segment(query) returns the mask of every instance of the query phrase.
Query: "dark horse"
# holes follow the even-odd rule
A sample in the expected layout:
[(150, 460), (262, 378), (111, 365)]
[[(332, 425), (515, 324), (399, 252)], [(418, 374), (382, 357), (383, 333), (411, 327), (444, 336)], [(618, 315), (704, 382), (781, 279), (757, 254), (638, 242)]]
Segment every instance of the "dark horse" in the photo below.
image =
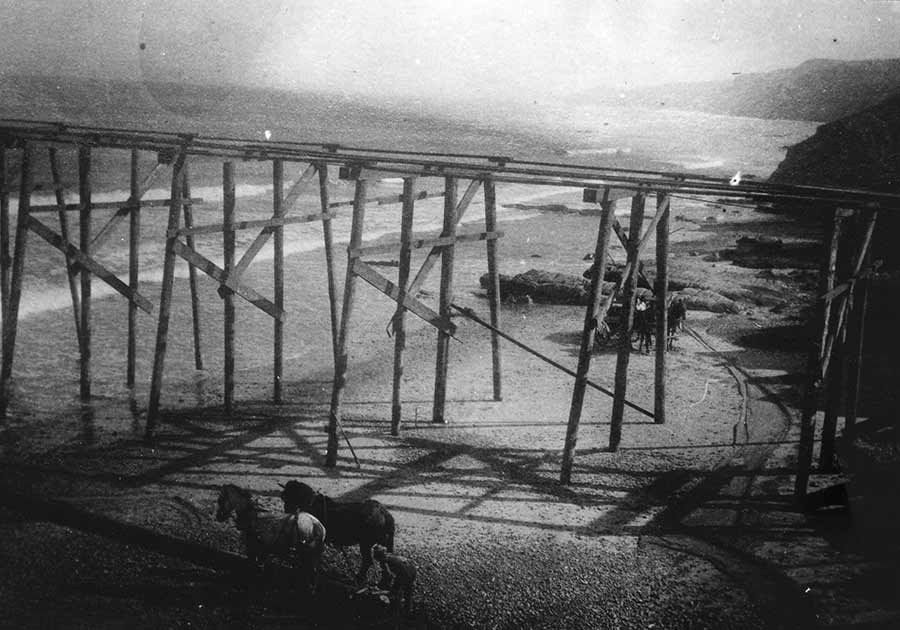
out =
[(389, 552), (393, 552), (395, 527), (394, 518), (380, 502), (370, 499), (358, 502), (338, 502), (325, 495), (315, 491), (305, 483), (292, 480), (281, 486), (285, 512), (292, 513), (299, 509), (311, 513), (323, 523), (327, 532), (326, 543), (343, 550), (346, 546), (359, 545), (362, 562), (359, 572), (356, 577), (357, 582), (363, 581), (372, 564), (371, 547), (376, 544), (383, 545)]

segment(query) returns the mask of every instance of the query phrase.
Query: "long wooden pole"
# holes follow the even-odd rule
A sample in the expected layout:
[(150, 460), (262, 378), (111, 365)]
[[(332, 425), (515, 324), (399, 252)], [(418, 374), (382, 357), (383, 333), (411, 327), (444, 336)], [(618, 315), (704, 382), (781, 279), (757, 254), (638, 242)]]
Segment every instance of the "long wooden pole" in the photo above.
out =
[(333, 357), (336, 365), (337, 357), (337, 342), (339, 334), (339, 308), (337, 296), (337, 282), (334, 261), (331, 215), (329, 209), (328, 168), (327, 163), (321, 162), (316, 165), (319, 178), (320, 204), (322, 217), (324, 248), (330, 311), (329, 309), (332, 338)]
[[(136, 293), (139, 287), (140, 233), (141, 225), (141, 213), (139, 160), (140, 154), (138, 149), (132, 149), (130, 167), (130, 201), (131, 207), (129, 217), (129, 288)], [(126, 381), (128, 387), (134, 387), (136, 378), (137, 332), (137, 305), (129, 299), (128, 306), (128, 327)]]
[(3, 323), (4, 331), (7, 319), (6, 314), (9, 300), (11, 263), (10, 250), (9, 207), (9, 198), (8, 155), (6, 148), (0, 145), (0, 317)]
[[(498, 239), (488, 239), (486, 243), (488, 275), (489, 282), (487, 291), (490, 311), (490, 324), (495, 329), (500, 329), (500, 294), (498, 265), (499, 249)], [(493, 400), (502, 401), (502, 362), (500, 348), (500, 338), (496, 331), (492, 329), (491, 334), (493, 392)], [(488, 177), (483, 180), (485, 208), (485, 232), (495, 232), (497, 225), (496, 214), (496, 192), (494, 180)]]
[[(65, 243), (69, 243), (68, 214), (65, 208), (66, 203), (58, 157), (57, 147), (49, 147), (48, 152), (52, 180), (56, 201), (59, 207), (58, 216), (61, 237)], [(80, 318), (81, 305), (76, 271), (72, 257), (65, 254), (66, 271), (72, 304), (74, 321), (79, 348), (80, 351), (83, 345)]]
[[(832, 318), (834, 322), (833, 330), (826, 339), (825, 349), (822, 354), (822, 362), (829, 364), (824, 369), (823, 387), (825, 394), (825, 405), (821, 436), (819, 459), (819, 471), (827, 473), (835, 472), (835, 448), (838, 420), (841, 411), (844, 388), (846, 325), (845, 313), (854, 294), (849, 290), (841, 299), (832, 302)], [(855, 212), (853, 216), (844, 218), (837, 255), (829, 289), (842, 282), (852, 282), (854, 277), (854, 262), (851, 250), (852, 244), (858, 241), (863, 233), (860, 229), (861, 212)], [(861, 251), (858, 256), (861, 264), (865, 251)], [(867, 242), (862, 246), (867, 249)]]
[(591, 271), (591, 300), (585, 312), (579, 355), (564, 447), (560, 477), (560, 483), (570, 484), (579, 427), (591, 358), (594, 332), (599, 323), (596, 318), (599, 311), (602, 297), (602, 287), (616, 202), (609, 199), (609, 189), (606, 188), (602, 202), (601, 216), (594, 253), (594, 264)]
[(367, 181), (359, 178), (356, 183), (350, 239), (348, 249), (348, 259), (345, 282), (339, 335), (336, 344), (335, 374), (333, 383), (328, 432), (328, 443), (326, 457), (326, 467), (333, 467), (337, 465), (338, 431), (340, 420), (342, 396), (346, 385), (348, 358), (348, 343), (350, 324), (354, 303), (356, 283), (356, 275), (353, 269), (354, 260), (350, 255), (349, 251), (361, 247), (364, 223), (367, 192)]
[[(835, 471), (835, 444), (838, 419), (841, 409), (844, 383), (843, 379), (844, 373), (843, 356), (844, 342), (838, 338), (833, 345), (834, 358), (830, 363), (823, 386), (825, 393), (825, 407), (821, 435), (819, 458), (819, 470), (824, 473), (830, 473)], [(836, 336), (841, 337), (842, 331), (834, 331)]]
[(670, 211), (668, 196), (663, 193), (657, 193), (657, 214), (662, 213), (656, 228), (656, 240), (655, 325), (656, 329), (654, 419), (657, 424), (663, 424), (666, 420), (666, 360), (668, 345), (668, 324), (667, 320), (668, 312), (668, 262)]
[(8, 302), (3, 321), (3, 344), (2, 369), (0, 369), (0, 417), (5, 418), (11, 392), (12, 366), (17, 332), (18, 316), (23, 282), (25, 257), (30, 209), (30, 197), (34, 186), (33, 175), (34, 148), (31, 143), (25, 143), (22, 153), (21, 171), (15, 239)]
[[(452, 304), (452, 308), (472, 321), (490, 330), (509, 342), (566, 374), (573, 377), (577, 376), (576, 372), (566, 367), (522, 342), (494, 327), (476, 315), (473, 309)], [(613, 391), (589, 379), (585, 380), (586, 385), (610, 397), (614, 395)], [(626, 400), (625, 405), (649, 418), (653, 419), (653, 412), (643, 408), (631, 402)]]
[[(194, 369), (203, 370), (203, 347), (200, 341), (200, 297), (197, 291), (197, 268), (188, 264), (188, 283), (191, 289), (191, 320), (194, 337)], [(194, 210), (191, 206), (191, 187), (188, 166), (186, 163), (182, 170), (181, 197), (183, 201), (184, 227), (189, 229), (194, 227)], [(187, 233), (183, 239), (190, 249), (194, 251), (194, 234)]]
[[(88, 269), (82, 267), (80, 276), (81, 286), (81, 332), (80, 395), (82, 400), (88, 400), (91, 396), (91, 367), (92, 349), (91, 344), (92, 338), (91, 301), (92, 275)], [(81, 146), (78, 151), (80, 221), (79, 248), (85, 256), (91, 256), (91, 223), (92, 219), (91, 196), (91, 147)]]
[[(273, 270), (274, 300), (276, 309), (282, 313), (284, 309), (284, 226), (278, 226), (274, 229), (273, 238), (274, 253)], [(283, 348), (284, 330), (283, 321), (279, 318), (275, 318), (273, 330), (273, 398), (276, 405), (283, 402)], [(284, 164), (282, 159), (274, 159), (273, 164), (273, 216), (279, 218), (284, 216), (285, 210), (283, 202), (284, 188)]]
[[(815, 320), (822, 329), (812, 338), (807, 361), (807, 382), (802, 405), (794, 495), (799, 502), (805, 498), (812, 465), (816, 424), (815, 416), (817, 411), (821, 386), (820, 370), (824, 345), (828, 335), (830, 313), (830, 302), (824, 299), (818, 306)], [(834, 210), (826, 226), (828, 249), (823, 257), (819, 277), (819, 295), (825, 295), (834, 284), (834, 262), (837, 258), (840, 236), (840, 227), (841, 217), (838, 210)]]
[(175, 247), (178, 242), (176, 232), (178, 228), (182, 194), (181, 187), (183, 183), (182, 172), (186, 159), (186, 153), (182, 150), (174, 161), (173, 166), (170, 197), (170, 207), (167, 228), (167, 233), (156, 342), (147, 415), (146, 436), (148, 440), (154, 438), (158, 417), (170, 316), (176, 258)]
[(846, 350), (848, 359), (847, 370), (847, 380), (845, 410), (845, 434), (851, 442), (855, 439), (855, 426), (859, 411), (860, 391), (864, 352), (865, 332), (868, 304), (868, 295), (872, 278), (867, 277), (855, 288), (850, 319), (848, 323), (849, 335)]
[(637, 282), (641, 241), (640, 235), (643, 222), (645, 199), (644, 195), (640, 193), (633, 197), (630, 217), (628, 262), (630, 265), (629, 274), (624, 286), (623, 299), (624, 307), (623, 320), (620, 330), (619, 346), (616, 366), (612, 412), (609, 441), (609, 450), (614, 453), (620, 445), (624, 412), (625, 400), (627, 393), (627, 374), (630, 357), (635, 305), (635, 291)]
[[(449, 344), (451, 336), (442, 330), (438, 330), (438, 336), (432, 423), (446, 423), (445, 412), (449, 359)], [(439, 300), (439, 314), (444, 321), (450, 321), (453, 289), (454, 244), (443, 247), (441, 255), (441, 280)], [(442, 236), (455, 237), (457, 220), (456, 213), (456, 205), (458, 182), (455, 177), (445, 177), (444, 211)]]
[(398, 435), (402, 412), (401, 397), (401, 388), (404, 369), (403, 356), (406, 345), (405, 310), (403, 304), (406, 298), (411, 268), (411, 243), (414, 212), (414, 197), (415, 177), (404, 178), (403, 199), (400, 240), (401, 244), (399, 259), (398, 285), (399, 293), (396, 310), (392, 322), (395, 343), (392, 400), (392, 418), (391, 431), (392, 435)]
[[(224, 270), (226, 280), (233, 273), (235, 264), (235, 244), (234, 217), (236, 201), (235, 194), (234, 168), (232, 162), (223, 162), (223, 246)], [(225, 287), (223, 292), (224, 304), (224, 402), (226, 414), (231, 414), (233, 407), (234, 392), (235, 348), (235, 316), (234, 293)]]

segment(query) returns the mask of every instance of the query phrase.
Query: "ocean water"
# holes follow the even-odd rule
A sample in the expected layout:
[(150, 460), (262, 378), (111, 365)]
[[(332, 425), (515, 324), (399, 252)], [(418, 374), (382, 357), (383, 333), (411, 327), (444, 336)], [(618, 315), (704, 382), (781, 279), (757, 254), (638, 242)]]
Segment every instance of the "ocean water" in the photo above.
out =
[[(271, 90), (97, 81), (4, 77), (0, 84), (0, 117), (137, 129), (161, 129), (262, 140), (267, 131), (273, 139), (339, 143), (345, 146), (498, 155), (549, 161), (731, 176), (734, 172), (765, 178), (784, 156), (784, 148), (813, 134), (813, 123), (749, 119), (679, 111), (567, 105), (563, 103), (440, 105), (412, 102), (368, 103), (341, 97), (292, 94)], [(63, 256), (32, 233), (29, 238), (16, 365), (15, 412), (26, 418), (83, 418), (83, 408), (77, 400), (78, 363)], [(237, 221), (271, 217), (271, 164), (266, 162), (236, 162)], [(142, 212), (141, 290), (155, 303), (161, 274), (167, 208)], [(129, 152), (118, 150), (94, 150), (92, 158), (93, 199), (98, 202), (124, 200), (128, 197)], [(189, 164), (192, 196), (204, 199), (194, 207), (194, 225), (221, 223), (221, 161), (192, 159)], [(196, 378), (178, 357), (191, 355), (183, 347), (167, 359), (167, 391), (173, 391), (166, 405), (185, 399), (204, 405), (219, 400), (207, 390), (193, 394)], [(498, 218), (501, 224), (533, 216), (524, 201), (540, 199), (556, 189), (515, 185), (498, 188)], [(95, 390), (104, 401), (124, 398), (124, 347), (97, 360)], [(127, 275), (128, 221), (123, 221), (95, 258), (125, 280)], [(320, 222), (285, 227), (285, 253), (298, 254), (323, 248)], [(371, 205), (367, 213), (366, 241), (399, 231), (399, 204), (382, 206)], [(124, 327), (124, 302), (118, 298), (115, 312), (98, 312), (98, 342), (119, 345)], [(140, 342), (138, 399), (145, 394), (155, 330), (156, 314), (144, 317)], [(443, 202), (440, 198), (416, 203), (416, 236), (440, 229)], [(33, 206), (53, 204), (46, 151), (39, 152)], [(77, 162), (74, 148), (60, 150), (63, 181), (69, 185), (66, 199), (77, 202)], [(220, 235), (197, 235), (197, 250), (222, 266), (222, 245)], [(272, 344), (269, 325), (244, 332), (245, 357), (254, 356), (253, 348)], [(316, 184), (302, 195), (291, 213), (310, 214), (320, 209)], [(332, 201), (351, 200), (354, 186), (332, 175), (328, 183)], [(396, 177), (370, 183), (370, 195), (399, 194), (403, 183)], [(343, 207), (333, 223), (337, 243), (346, 243), (349, 232), (349, 207)], [(90, 427), (104, 417), (117, 424), (124, 410), (111, 402), (105, 412), (92, 405)], [(167, 199), (169, 171), (164, 168), (144, 199)], [(258, 229), (237, 232), (238, 257), (255, 237)], [(482, 222), (478, 195), (463, 224)], [(287, 186), (302, 173), (305, 164), (286, 164)], [(114, 212), (95, 210), (93, 230), (95, 234)], [(418, 189), (439, 192), (441, 180), (421, 178)], [(155, 163), (155, 155), (143, 154), (140, 172), (149, 174)], [(113, 293), (103, 282), (93, 281), (94, 298)], [(70, 239), (78, 242), (77, 213), (70, 213)], [(55, 211), (39, 215), (51, 228), (58, 228)], [(272, 258), (271, 240), (256, 258), (261, 262)], [(293, 338), (295, 357), (303, 357), (305, 342)], [(180, 260), (175, 274), (186, 277), (187, 264)], [(303, 309), (303, 298), (293, 298), (293, 308)], [(17, 203), (12, 197), (13, 225)]]
[[(765, 178), (784, 156), (784, 147), (806, 138), (816, 129), (814, 123), (752, 119), (671, 110), (537, 103), (527, 105), (506, 103), (426, 105), (408, 102), (372, 104), (346, 98), (242, 88), (10, 77), (0, 83), (0, 117), (143, 129), (160, 129), (259, 139), (268, 131), (275, 139), (334, 142), (349, 146), (504, 155), (525, 159), (730, 176), (739, 171), (746, 176)], [(31, 249), (21, 316), (67, 306), (68, 296), (60, 254), (41, 243)], [(271, 164), (249, 161), (236, 164), (238, 207), (236, 220), (258, 219), (271, 215)], [(100, 202), (127, 199), (129, 156), (127, 151), (94, 150), (92, 161), (93, 200)], [(221, 222), (221, 161), (191, 160), (191, 194), (204, 200), (194, 208), (195, 225)], [(166, 209), (145, 209), (142, 234), (141, 281), (159, 281)], [(321, 224), (311, 223), (286, 227), (286, 253), (308, 251), (322, 246)], [(127, 226), (123, 221), (115, 236), (96, 256), (116, 274), (127, 273)], [(397, 205), (369, 214), (367, 240), (398, 230)], [(62, 149), (60, 155), (67, 200), (77, 202), (77, 167), (74, 149)], [(31, 205), (49, 205), (55, 202), (49, 188), (49, 161), (41, 151), (36, 168), (38, 188)], [(441, 201), (418, 203), (416, 231), (439, 229)], [(503, 205), (539, 195), (542, 191), (517, 188), (512, 195), (499, 197), (501, 221), (524, 217), (522, 212)], [(197, 236), (198, 246), (216, 263), (222, 265), (221, 236)], [(164, 169), (144, 199), (168, 198), (168, 169)], [(310, 213), (319, 209), (315, 184), (299, 201), (293, 212)], [(352, 185), (331, 177), (331, 200), (347, 200), (353, 197)], [(400, 179), (393, 178), (374, 183), (369, 195), (400, 193)], [(333, 224), (339, 242), (348, 235), (348, 208)], [(94, 211), (95, 234), (114, 211)], [(238, 231), (238, 251), (255, 237), (254, 231)], [(148, 174), (156, 161), (152, 154), (144, 154), (141, 171)], [(305, 165), (287, 165), (288, 187)], [(419, 188), (438, 192), (442, 182), (422, 179)], [(70, 213), (70, 238), (77, 243), (77, 214)], [(41, 217), (55, 229), (58, 225), (54, 212)], [(271, 245), (260, 254), (261, 261), (271, 256)], [(104, 284), (96, 283), (100, 295), (110, 292)], [(471, 212), (469, 221), (477, 220), (479, 213)], [(17, 204), (14, 196), (11, 202), (13, 214)]]

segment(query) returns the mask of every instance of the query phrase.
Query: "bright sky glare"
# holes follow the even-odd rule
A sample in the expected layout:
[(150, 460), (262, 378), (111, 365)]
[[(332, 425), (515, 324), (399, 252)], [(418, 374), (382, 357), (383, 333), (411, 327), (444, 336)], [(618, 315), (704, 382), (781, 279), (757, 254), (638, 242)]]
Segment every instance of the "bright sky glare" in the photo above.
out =
[(0, 48), (6, 72), (261, 85), (293, 89), (307, 88), (369, 96), (415, 96), (419, 98), (502, 97), (548, 99), (604, 84), (620, 90), (647, 84), (729, 78), (734, 74), (794, 66), (810, 58), (854, 59), (900, 57), (900, 2), (875, 0), (349, 0), (322, 3), (303, 0), (81, 0), (34, 0), (27, 2), (0, 0)]

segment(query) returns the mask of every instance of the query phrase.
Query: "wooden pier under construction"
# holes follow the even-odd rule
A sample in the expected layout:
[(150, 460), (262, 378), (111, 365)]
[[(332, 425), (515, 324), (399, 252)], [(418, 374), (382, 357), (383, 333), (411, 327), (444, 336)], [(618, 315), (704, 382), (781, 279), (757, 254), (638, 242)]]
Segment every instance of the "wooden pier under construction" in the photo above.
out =
[[(128, 349), (125, 382), (134, 386), (138, 310), (156, 314), (157, 324), (145, 433), (152, 440), (159, 424), (176, 261), (179, 257), (189, 264), (197, 368), (201, 368), (197, 270), (215, 281), (224, 304), (224, 406), (229, 414), (234, 404), (235, 298), (243, 299), (272, 317), (272, 404), (283, 403), (283, 357), (285, 305), (284, 225), (322, 221), (334, 366), (328, 427), (327, 466), (336, 465), (340, 441), (342, 408), (353, 330), (358, 278), (377, 289), (397, 305), (391, 324), (394, 340), (394, 360), (391, 432), (400, 433), (402, 380), (406, 339), (404, 318), (407, 310), (437, 329), (432, 422), (444, 423), (451, 340), (457, 330), (450, 316), (459, 313), (491, 330), (494, 400), (502, 400), (501, 338), (506, 338), (500, 318), (500, 306), (496, 183), (515, 183), (581, 189), (584, 200), (599, 207), (590, 303), (586, 309), (576, 369), (556, 366), (575, 377), (559, 481), (570, 483), (586, 387), (594, 387), (613, 397), (609, 450), (620, 447), (624, 408), (629, 405), (662, 424), (666, 421), (666, 343), (656, 343), (653, 410), (639, 408), (627, 399), (630, 342), (640, 261), (655, 236), (655, 338), (667, 338), (669, 225), (674, 195), (817, 210), (830, 219), (815, 312), (820, 333), (810, 346), (794, 493), (804, 497), (812, 465), (815, 419), (823, 392), (846, 391), (846, 397), (826, 395), (821, 461), (832, 458), (838, 417), (844, 415), (849, 430), (857, 418), (867, 279), (877, 267), (869, 250), (879, 214), (900, 208), (900, 195), (828, 187), (780, 185), (674, 173), (518, 160), (511, 157), (365, 149), (328, 144), (264, 141), (19, 120), (0, 121), (0, 291), (3, 315), (0, 414), (5, 418), (11, 393), (19, 315), (29, 237), (34, 233), (64, 254), (80, 357), (80, 396), (91, 399), (92, 281), (103, 281), (128, 301)], [(482, 316), (454, 304), (454, 254), (456, 246), (485, 241), (489, 313)], [(138, 284), (142, 210), (157, 206), (168, 210), (162, 284), (158, 300), (140, 293)], [(273, 192), (270, 219), (235, 221), (235, 161), (270, 163)], [(594, 334), (615, 299), (622, 303), (625, 334), (620, 336), (613, 391), (588, 380)], [(98, 149), (130, 150), (129, 197), (113, 202), (92, 202), (92, 151)], [(196, 159), (221, 161), (223, 200), (219, 224), (195, 225), (189, 166)], [(335, 171), (355, 187), (344, 283), (335, 278), (333, 219), (347, 204), (329, 199), (328, 176)], [(362, 240), (368, 203), (400, 204), (399, 242), (367, 246)], [(127, 282), (106, 268), (96, 257), (114, 230), (128, 220), (129, 268)], [(270, 238), (274, 244), (274, 294), (270, 299), (246, 284), (242, 276)], [(437, 238), (419, 238), (412, 232), (416, 200), (443, 197), (443, 228)], [(604, 300), (600, 291), (612, 235), (627, 249), (626, 266), (612, 296)], [(78, 203), (66, 203), (60, 152), (77, 153)], [(194, 247), (197, 234), (221, 234), (225, 262), (221, 268)], [(369, 196), (367, 181), (386, 176), (403, 178), (403, 193), (389, 198)], [(479, 194), (484, 198), (483, 230), (457, 231), (470, 202)], [(399, 257), (398, 278), (388, 278), (362, 258), (386, 252)], [(419, 288), (436, 265), (440, 264), (440, 290), (436, 306), (417, 298)], [(167, 200), (142, 200), (154, 181), (167, 176), (171, 186)], [(314, 208), (297, 208), (301, 192), (318, 185), (320, 204)], [(237, 230), (254, 230), (257, 236), (239, 257), (234, 242)], [(55, 205), (31, 204), (40, 177), (41, 189), (54, 191)], [(416, 189), (419, 178), (440, 178), (444, 188), (436, 193)], [(631, 211), (627, 232), (614, 215), (617, 204), (629, 203)], [(115, 209), (111, 218), (96, 230), (91, 211)], [(35, 162), (38, 151), (48, 152), (50, 173), (38, 173)], [(419, 269), (411, 268), (411, 251), (424, 248), (429, 254)], [(140, 173), (141, 157), (156, 156), (155, 168)], [(14, 231), (11, 227), (10, 195), (19, 198)], [(69, 219), (78, 221), (78, 243), (69, 238)], [(56, 214), (56, 228), (43, 217)], [(648, 203), (653, 215), (644, 228)]]

